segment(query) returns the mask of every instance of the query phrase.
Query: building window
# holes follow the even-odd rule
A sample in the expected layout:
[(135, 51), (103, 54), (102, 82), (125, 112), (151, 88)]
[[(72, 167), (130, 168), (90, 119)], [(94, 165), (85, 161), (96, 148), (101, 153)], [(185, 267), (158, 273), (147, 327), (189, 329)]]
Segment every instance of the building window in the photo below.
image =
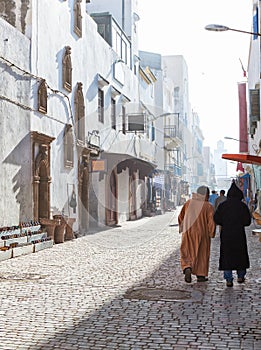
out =
[(197, 164), (197, 175), (199, 176), (203, 176), (203, 168), (202, 164), (198, 163)]
[(65, 167), (73, 167), (73, 135), (72, 126), (68, 124), (65, 126), (64, 135), (64, 163)]
[(98, 120), (103, 123), (104, 123), (104, 94), (103, 90), (99, 88), (98, 91)]
[(70, 92), (72, 91), (72, 72), (71, 53), (71, 48), (68, 46), (66, 46), (62, 62), (63, 72), (62, 79), (63, 77), (63, 88)]
[(155, 127), (154, 123), (152, 123), (151, 132), (151, 140), (154, 141), (155, 141)]
[(81, 6), (81, 1), (83, 0), (75, 0), (74, 3), (74, 31), (80, 38), (82, 35), (82, 23)]
[(75, 111), (75, 119), (76, 127), (75, 125), (77, 139), (83, 141), (84, 143), (85, 137), (85, 112), (84, 99), (82, 89), (82, 83), (78, 81), (75, 93), (74, 101)]
[(249, 92), (250, 96), (249, 94), (250, 113), (250, 121), (260, 121), (260, 90), (258, 89), (250, 89)]
[(197, 153), (198, 151), (201, 155), (202, 154), (202, 150), (203, 146), (202, 141), (203, 140), (197, 139), (196, 144)]
[(47, 113), (47, 90), (46, 81), (44, 80), (43, 79), (40, 83), (38, 90), (38, 111), (45, 114)]
[(112, 98), (111, 101), (111, 124), (112, 128), (116, 130), (116, 103), (115, 99)]
[[(259, 24), (258, 26), (259, 20), (258, 11), (258, 7), (256, 7), (256, 9), (255, 13), (253, 17), (253, 31), (254, 33), (258, 33), (259, 31)], [(258, 39), (258, 35), (256, 34), (254, 34), (253, 37), (254, 40)]]
[(105, 41), (106, 33), (106, 28), (105, 24), (98, 24), (97, 31), (98, 29), (98, 32), (103, 38)]
[(127, 65), (127, 57), (128, 59), (127, 54), (127, 43), (123, 41), (122, 42), (122, 59)]
[(179, 98), (180, 92), (180, 88), (179, 87), (175, 87), (174, 90), (174, 96), (175, 98)]
[(121, 39), (121, 35), (118, 33), (117, 32), (116, 39), (116, 51), (119, 57), (122, 58), (122, 54), (121, 45), (122, 44)]
[(150, 140), (151, 130), (151, 123), (148, 119), (147, 117), (146, 126), (146, 135), (149, 140)]
[(122, 106), (122, 130), (123, 134), (126, 134), (126, 107), (124, 106)]

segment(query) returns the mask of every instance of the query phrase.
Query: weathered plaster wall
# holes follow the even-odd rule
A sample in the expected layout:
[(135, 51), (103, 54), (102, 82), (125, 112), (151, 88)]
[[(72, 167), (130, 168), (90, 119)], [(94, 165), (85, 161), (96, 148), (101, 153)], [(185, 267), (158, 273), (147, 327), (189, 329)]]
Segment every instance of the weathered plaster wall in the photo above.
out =
[(11, 225), (17, 225), (19, 221), (32, 219), (32, 213), (31, 200), (32, 196), (31, 185), (31, 155), (28, 151), (30, 148), (30, 138), (29, 134), (30, 126), (30, 111), (26, 107), (30, 107), (31, 83), (30, 77), (23, 74), (23, 72), (8, 63), (8, 60), (19, 67), (24, 70), (29, 70), (30, 44), (29, 40), (16, 29), (4, 20), (0, 18), (0, 50), (1, 54), (0, 63), (0, 75), (1, 79), (0, 90), (0, 128), (1, 132), (0, 143), (0, 192), (1, 196), (0, 207), (0, 226)]

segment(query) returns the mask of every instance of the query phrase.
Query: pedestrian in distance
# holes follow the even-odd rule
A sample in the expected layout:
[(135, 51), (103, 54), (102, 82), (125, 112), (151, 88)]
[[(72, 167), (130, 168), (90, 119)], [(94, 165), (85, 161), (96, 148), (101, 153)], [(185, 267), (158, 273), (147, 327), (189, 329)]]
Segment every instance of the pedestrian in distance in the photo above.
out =
[(220, 195), (215, 199), (214, 206), (214, 210), (216, 210), (219, 204), (225, 201), (228, 198), (225, 195), (225, 190), (220, 190)]
[[(216, 199), (214, 205), (214, 210), (215, 212), (217, 208), (220, 203), (224, 202), (227, 198), (225, 195), (225, 190), (220, 190), (220, 194)], [(221, 230), (221, 226), (218, 225), (217, 228), (217, 233), (220, 233)]]
[(214, 208), (215, 201), (218, 197), (218, 195), (214, 189), (213, 191), (212, 189), (211, 194), (209, 197), (209, 201)]
[(206, 186), (201, 186), (197, 189), (197, 193), (192, 193), (192, 198), (187, 201), (183, 206), (178, 217), (179, 230), (182, 234), (182, 238), (180, 250), (180, 261), (182, 270), (185, 275), (185, 282), (191, 283), (192, 279), (191, 275), (197, 275), (197, 282), (204, 282), (208, 280), (208, 276), (210, 253), (211, 238), (215, 238), (215, 232), (216, 226), (213, 218), (214, 210), (213, 206), (209, 203), (209, 188)]
[(251, 215), (249, 209), (246, 204), (242, 201), (244, 197), (243, 192), (239, 189), (234, 181), (227, 193), (227, 200), (220, 204), (214, 214), (214, 220), (216, 224), (221, 226), (220, 243), (219, 270), (223, 271), (224, 277), (227, 287), (233, 287), (233, 270), (237, 270), (237, 279), (238, 283), (244, 283), (245, 280), (246, 270), (250, 265), (245, 231), (245, 227), (251, 225)]

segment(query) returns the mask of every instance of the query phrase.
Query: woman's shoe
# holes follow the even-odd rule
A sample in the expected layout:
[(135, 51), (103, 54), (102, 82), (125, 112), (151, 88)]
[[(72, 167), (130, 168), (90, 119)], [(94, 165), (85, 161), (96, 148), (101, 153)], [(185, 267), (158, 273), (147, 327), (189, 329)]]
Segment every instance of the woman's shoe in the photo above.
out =
[(197, 282), (204, 282), (208, 281), (208, 278), (204, 276), (197, 276)]
[(228, 281), (228, 279), (226, 283), (227, 287), (233, 287), (233, 282), (232, 281)]
[(185, 282), (190, 283), (191, 283), (191, 272), (192, 272), (191, 268), (187, 268), (184, 270), (185, 278)]
[(238, 278), (237, 281), (239, 283), (244, 283), (245, 282), (245, 278)]

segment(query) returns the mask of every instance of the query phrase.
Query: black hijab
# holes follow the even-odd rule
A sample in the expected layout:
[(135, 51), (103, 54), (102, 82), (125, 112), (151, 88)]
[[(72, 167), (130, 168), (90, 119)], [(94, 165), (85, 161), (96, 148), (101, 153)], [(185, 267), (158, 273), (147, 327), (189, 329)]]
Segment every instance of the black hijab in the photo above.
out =
[(242, 200), (244, 198), (243, 193), (238, 187), (235, 183), (234, 181), (231, 185), (231, 186), (227, 193), (227, 197), (230, 198), (236, 198), (240, 200)]

